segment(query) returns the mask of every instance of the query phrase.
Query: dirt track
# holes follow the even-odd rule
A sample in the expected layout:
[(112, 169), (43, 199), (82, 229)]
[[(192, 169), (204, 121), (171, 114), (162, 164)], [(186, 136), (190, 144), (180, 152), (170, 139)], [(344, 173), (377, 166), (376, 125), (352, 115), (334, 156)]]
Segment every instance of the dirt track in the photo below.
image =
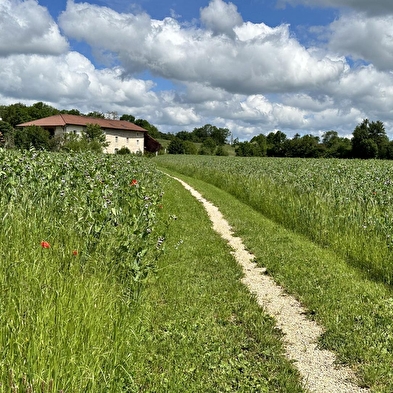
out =
[(268, 313), (275, 318), (277, 326), (285, 334), (283, 339), (286, 350), (287, 357), (292, 360), (302, 376), (304, 386), (309, 392), (328, 393), (367, 393), (368, 389), (358, 387), (354, 382), (356, 378), (350, 369), (337, 365), (335, 356), (332, 352), (318, 349), (317, 341), (323, 330), (316, 322), (308, 320), (305, 316), (305, 310), (296, 299), (288, 295), (265, 273), (265, 269), (257, 267), (253, 261), (255, 257), (246, 250), (241, 239), (234, 236), (228, 223), (217, 208), (186, 183), (174, 177), (195, 197), (203, 204), (213, 224), (213, 229), (225, 239), (233, 249), (233, 254), (237, 261), (243, 267), (244, 275), (242, 281), (256, 297), (257, 302)]

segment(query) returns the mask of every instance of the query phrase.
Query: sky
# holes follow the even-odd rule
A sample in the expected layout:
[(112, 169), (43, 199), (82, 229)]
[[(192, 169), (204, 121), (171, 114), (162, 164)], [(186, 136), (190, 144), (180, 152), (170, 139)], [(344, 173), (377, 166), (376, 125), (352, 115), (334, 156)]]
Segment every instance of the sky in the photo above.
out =
[(21, 102), (28, 105), (41, 101), (58, 109), (77, 109), (83, 113), (94, 111), (105, 113), (129, 114), (148, 121), (163, 132), (191, 131), (206, 124), (229, 129), (233, 138), (245, 141), (255, 136), (280, 130), (290, 137), (309, 134), (322, 137), (324, 132), (334, 130), (342, 137), (350, 137), (356, 126), (364, 119), (383, 121), (389, 139), (393, 140), (393, 0), (86, 0), (0, 0), (0, 106)]

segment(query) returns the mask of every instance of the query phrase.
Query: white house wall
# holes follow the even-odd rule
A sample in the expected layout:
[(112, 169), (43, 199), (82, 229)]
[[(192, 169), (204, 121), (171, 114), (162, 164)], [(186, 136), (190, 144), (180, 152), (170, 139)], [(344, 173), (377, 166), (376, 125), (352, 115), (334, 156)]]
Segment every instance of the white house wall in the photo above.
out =
[[(107, 129), (103, 129), (106, 135), (106, 140), (109, 144), (105, 151), (107, 153), (114, 153), (123, 147), (127, 147), (131, 153), (144, 153), (144, 132), (132, 131), (119, 130)], [(57, 127), (55, 130), (55, 135), (61, 135), (65, 133), (72, 133), (81, 135), (85, 127), (81, 126), (67, 125), (65, 128), (61, 127)]]
[(114, 153), (123, 147), (125, 147), (129, 149), (131, 153), (144, 153), (144, 133), (136, 131), (113, 130), (103, 129), (106, 135), (106, 139), (109, 145), (106, 149), (106, 153)]

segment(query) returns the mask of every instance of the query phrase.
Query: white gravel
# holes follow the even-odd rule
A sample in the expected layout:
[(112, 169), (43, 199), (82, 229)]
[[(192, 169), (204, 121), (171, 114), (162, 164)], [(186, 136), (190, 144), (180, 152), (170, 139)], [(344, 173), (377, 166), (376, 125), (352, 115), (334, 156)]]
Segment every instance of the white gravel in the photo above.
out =
[(265, 273), (266, 269), (257, 267), (253, 261), (255, 257), (246, 250), (241, 239), (234, 236), (231, 228), (218, 209), (193, 188), (178, 178), (173, 178), (180, 182), (195, 197), (203, 204), (213, 224), (213, 229), (221, 235), (229, 244), (238, 263), (242, 266), (244, 273), (242, 281), (256, 297), (258, 304), (276, 320), (277, 327), (284, 333), (283, 340), (288, 358), (294, 362), (294, 366), (298, 369), (302, 377), (305, 389), (310, 392), (327, 393), (355, 393), (359, 392), (366, 393), (368, 389), (358, 387), (354, 373), (348, 368), (337, 364), (335, 354), (326, 350), (320, 350), (317, 346), (317, 340), (324, 330), (315, 322), (305, 318), (305, 310), (295, 298), (287, 294)]

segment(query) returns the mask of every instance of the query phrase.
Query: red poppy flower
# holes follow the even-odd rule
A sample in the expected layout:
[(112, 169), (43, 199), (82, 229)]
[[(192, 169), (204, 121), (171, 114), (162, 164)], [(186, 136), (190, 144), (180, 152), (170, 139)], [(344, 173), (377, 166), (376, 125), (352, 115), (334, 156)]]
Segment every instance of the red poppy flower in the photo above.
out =
[(130, 184), (132, 186), (136, 186), (138, 183), (139, 182), (135, 179), (133, 179)]
[(75, 257), (76, 256), (78, 255), (78, 250), (73, 250), (72, 253)]
[(41, 241), (41, 247), (46, 249), (50, 248), (50, 244), (49, 243), (45, 241)]

